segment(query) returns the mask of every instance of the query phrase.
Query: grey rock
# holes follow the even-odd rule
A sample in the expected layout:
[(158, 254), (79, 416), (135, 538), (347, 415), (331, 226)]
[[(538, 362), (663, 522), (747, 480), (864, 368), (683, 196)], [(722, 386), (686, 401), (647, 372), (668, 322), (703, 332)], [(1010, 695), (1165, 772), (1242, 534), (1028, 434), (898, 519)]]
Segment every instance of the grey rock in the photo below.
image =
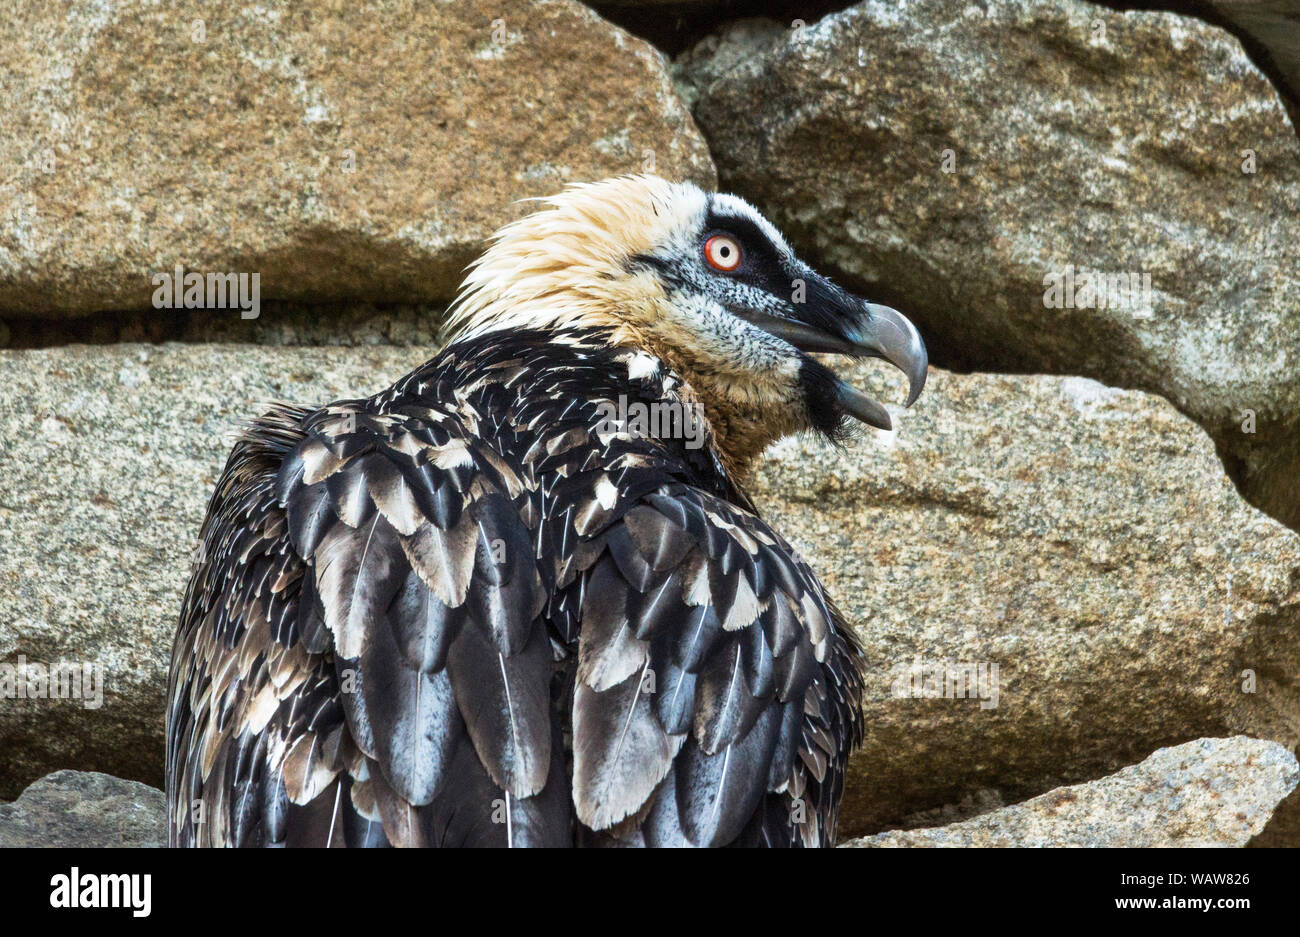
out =
[(158, 343), (168, 342), (340, 346), (377, 345), (418, 345), (430, 348), (442, 345), (445, 304), (399, 304), (368, 302), (303, 304), (272, 300), (264, 302), (256, 319), (244, 319), (239, 313), (225, 310), (126, 310), (78, 319), (13, 319), (9, 343), (0, 323), (0, 347), (39, 348), (71, 344)]
[(45, 847), (96, 848), (113, 847), (165, 847), (167, 840), (165, 796), (161, 790), (144, 784), (99, 773), (64, 770), (47, 775), (31, 784), (16, 801), (0, 805), (0, 848)]
[[(1227, 32), (1190, 17), (1154, 12), (1119, 12), (1074, 0), (1019, 0), (978, 6), (921, 0), (900, 11), (896, 4), (869, 1), (829, 16), (803, 30), (742, 23), (706, 40), (678, 61), (678, 74), (714, 153), (722, 187), (747, 196), (847, 283), (903, 309), (919, 322), (938, 364), (963, 369), (1080, 374), (1113, 385), (1160, 393), (1207, 430), (1248, 500), (1300, 529), (1300, 176), (1300, 142), (1276, 91)], [(1050, 287), (1069, 270), (1150, 278), (1151, 295), (1097, 309), (1078, 291), (1072, 308), (1051, 308)]]
[(1292, 752), (1275, 743), (1239, 736), (1221, 739), (1208, 738), (1158, 750), (1142, 762), (1095, 781), (1054, 790), (1031, 800), (944, 827), (886, 832), (841, 844), (847, 847), (1085, 847), (1118, 848), (1163, 847), (1242, 847), (1266, 825), (1278, 803), (1300, 784), (1300, 766)]
[(1253, 837), (1247, 845), (1253, 848), (1292, 848), (1300, 843), (1300, 788), (1297, 788), (1279, 804), (1263, 829)]
[(0, 352), (0, 501), (0, 662), (47, 666), (68, 662), (102, 675), (102, 699), (0, 699), (0, 796), (14, 796), (27, 783), (56, 768), (88, 768), (162, 785), (163, 700), (171, 642), (202, 514), (238, 427), (273, 398), (309, 403), (376, 392), (428, 357), (426, 349), (381, 347), (280, 349), (235, 345), (118, 345)]

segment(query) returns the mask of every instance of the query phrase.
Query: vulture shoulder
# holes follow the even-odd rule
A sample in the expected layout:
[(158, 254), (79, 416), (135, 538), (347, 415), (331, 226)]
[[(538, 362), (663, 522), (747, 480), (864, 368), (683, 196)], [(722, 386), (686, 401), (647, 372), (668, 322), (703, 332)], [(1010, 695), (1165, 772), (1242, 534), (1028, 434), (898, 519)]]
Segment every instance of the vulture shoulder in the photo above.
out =
[(682, 404), (681, 381), (642, 354), (604, 347), (595, 337), (513, 333), (458, 343), (378, 396), (311, 410), (280, 406), (255, 422), (236, 445), (209, 506), (174, 648), (168, 707), (168, 796), (173, 843), (252, 845), (820, 845), (833, 838), (845, 756), (859, 734), (857, 650), (817, 579), (728, 479), (711, 447), (635, 433), (608, 416), (611, 400)]

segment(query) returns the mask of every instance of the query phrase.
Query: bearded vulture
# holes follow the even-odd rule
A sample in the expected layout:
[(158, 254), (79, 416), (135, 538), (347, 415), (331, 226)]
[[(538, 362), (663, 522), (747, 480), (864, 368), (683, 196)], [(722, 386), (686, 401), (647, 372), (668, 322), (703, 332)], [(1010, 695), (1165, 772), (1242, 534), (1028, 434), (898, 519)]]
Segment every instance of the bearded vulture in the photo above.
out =
[(847, 756), (862, 737), (860, 650), (815, 573), (763, 519), (742, 485), (756, 457), (773, 440), (805, 429), (840, 439), (848, 417), (889, 429), (886, 408), (839, 379), (810, 353), (881, 356), (907, 374), (912, 404), (926, 381), (927, 354), (915, 327), (896, 311), (854, 297), (799, 260), (776, 229), (744, 200), (647, 175), (571, 187), (497, 233), (468, 273), (448, 321), (453, 339), (438, 355), (375, 396), (312, 407), (278, 405), (252, 422), (235, 445), (209, 505), (172, 652), (168, 697), (166, 772), (170, 844), (188, 846), (827, 846), (834, 842)]

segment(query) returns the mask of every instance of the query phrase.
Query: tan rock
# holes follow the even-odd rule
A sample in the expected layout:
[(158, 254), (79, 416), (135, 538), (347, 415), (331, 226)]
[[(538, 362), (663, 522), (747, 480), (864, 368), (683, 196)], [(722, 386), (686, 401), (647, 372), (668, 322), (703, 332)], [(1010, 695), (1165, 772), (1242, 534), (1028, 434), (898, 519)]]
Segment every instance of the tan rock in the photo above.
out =
[(81, 316), (99, 309), (149, 309), (157, 272), (259, 272), (262, 300), (405, 302), (445, 301), (488, 233), (528, 209), (514, 200), (554, 193), (566, 183), (649, 169), (711, 186), (714, 176), (707, 150), (674, 92), (659, 53), (570, 0), (432, 3), (389, 0), (363, 6), (332, 0), (235, 5), (211, 0), (181, 6), (132, 0), (110, 5), (74, 0), (70, 3), (23, 2), (0, 21), (0, 111), (6, 115), (0, 155), (0, 312), (7, 316)]

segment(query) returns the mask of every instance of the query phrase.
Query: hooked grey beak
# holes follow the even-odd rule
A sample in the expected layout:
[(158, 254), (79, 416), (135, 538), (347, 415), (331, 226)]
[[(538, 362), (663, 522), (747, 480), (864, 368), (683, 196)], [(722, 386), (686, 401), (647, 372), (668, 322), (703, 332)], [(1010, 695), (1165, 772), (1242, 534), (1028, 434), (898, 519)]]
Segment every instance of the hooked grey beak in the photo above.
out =
[[(910, 407), (923, 391), (928, 371), (928, 354), (917, 329), (905, 316), (890, 307), (869, 303), (859, 303), (852, 315), (846, 316), (838, 323), (837, 334), (805, 323), (758, 313), (743, 314), (743, 318), (804, 352), (842, 354), (855, 357), (875, 357), (890, 362), (909, 378), (909, 392), (905, 406)], [(888, 412), (882, 405), (841, 380), (838, 390), (838, 401), (847, 413), (872, 426), (887, 430), (893, 428)]]
[(866, 302), (867, 319), (860, 321), (852, 330), (854, 348), (869, 356), (886, 360), (902, 371), (909, 378), (909, 393), (905, 406), (910, 407), (918, 398), (924, 387), (928, 372), (928, 354), (917, 329), (905, 316), (890, 307)]

